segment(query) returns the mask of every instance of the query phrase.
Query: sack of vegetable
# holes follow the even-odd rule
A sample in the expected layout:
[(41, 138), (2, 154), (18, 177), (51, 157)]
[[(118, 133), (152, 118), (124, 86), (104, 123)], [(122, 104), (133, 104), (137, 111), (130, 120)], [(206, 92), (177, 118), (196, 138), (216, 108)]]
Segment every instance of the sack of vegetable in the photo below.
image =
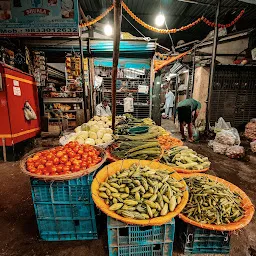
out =
[(245, 152), (244, 147), (236, 145), (234, 146), (228, 147), (226, 151), (226, 155), (230, 158), (235, 159), (240, 159), (244, 157), (245, 156)]

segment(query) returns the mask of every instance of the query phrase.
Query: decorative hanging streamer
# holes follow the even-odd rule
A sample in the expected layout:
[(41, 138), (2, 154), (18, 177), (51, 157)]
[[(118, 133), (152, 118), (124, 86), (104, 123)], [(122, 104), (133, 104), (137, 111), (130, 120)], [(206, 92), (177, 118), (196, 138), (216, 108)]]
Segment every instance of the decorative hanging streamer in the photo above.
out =
[[(218, 27), (221, 28), (227, 28), (232, 26), (241, 18), (245, 11), (246, 10), (242, 10), (239, 14), (231, 23), (227, 24), (218, 24)], [(207, 18), (203, 17), (202, 16), (202, 21), (206, 23), (208, 26), (215, 27), (216, 25), (216, 23), (209, 21)]]
[(96, 23), (105, 17), (114, 7), (114, 5), (112, 5), (100, 15), (94, 19), (85, 23), (80, 24), (80, 27), (87, 27), (92, 25)]
[(122, 4), (122, 5), (126, 12), (137, 22), (144, 27), (155, 32), (162, 33), (162, 34), (177, 33), (175, 32), (186, 30), (197, 24), (201, 21), (203, 17), (199, 18), (192, 23), (182, 27), (178, 29), (159, 29), (155, 27), (149, 25), (144, 22), (133, 13), (123, 1)]

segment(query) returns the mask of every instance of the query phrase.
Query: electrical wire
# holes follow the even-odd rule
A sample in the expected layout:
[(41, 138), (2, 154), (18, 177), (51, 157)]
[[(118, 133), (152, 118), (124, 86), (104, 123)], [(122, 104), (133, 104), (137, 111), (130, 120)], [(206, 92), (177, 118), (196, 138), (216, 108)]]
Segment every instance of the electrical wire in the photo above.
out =
[(149, 41), (152, 39), (149, 37), (147, 37), (138, 29), (126, 18), (124, 14), (122, 14), (123, 18), (138, 32), (143, 38), (145, 41)]

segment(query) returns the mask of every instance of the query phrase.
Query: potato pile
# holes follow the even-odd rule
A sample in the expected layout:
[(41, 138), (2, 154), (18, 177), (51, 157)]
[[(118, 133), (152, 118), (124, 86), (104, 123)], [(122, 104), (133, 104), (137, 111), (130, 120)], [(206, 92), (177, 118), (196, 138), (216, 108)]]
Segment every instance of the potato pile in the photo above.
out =
[(170, 212), (174, 211), (177, 205), (179, 205), (182, 199), (185, 187), (182, 183), (171, 177), (170, 172), (163, 170), (158, 170), (152, 169), (146, 166), (141, 166), (137, 164), (133, 164), (129, 169), (124, 169), (109, 177), (108, 177), (106, 181), (100, 184), (99, 191), (99, 196), (104, 200), (106, 204), (110, 206), (109, 209), (124, 217), (143, 220), (153, 218), (160, 216), (164, 216)]

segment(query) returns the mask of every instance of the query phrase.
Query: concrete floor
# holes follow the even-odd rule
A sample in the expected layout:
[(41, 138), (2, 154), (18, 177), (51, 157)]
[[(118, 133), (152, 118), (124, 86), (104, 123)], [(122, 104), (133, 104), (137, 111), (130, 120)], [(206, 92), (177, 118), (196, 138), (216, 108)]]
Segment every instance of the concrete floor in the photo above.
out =
[[(99, 256), (104, 255), (108, 255), (106, 229), (103, 222), (99, 230), (99, 240), (88, 241), (56, 242), (44, 242), (39, 240), (37, 228), (31, 196), (30, 189), (29, 178), (21, 173), (18, 162), (1, 163), (0, 166), (1, 179), (0, 184), (0, 242), (0, 255), (11, 256), (18, 256), (22, 255), (27, 256), (74, 256), (95, 255)], [(255, 171), (256, 161), (254, 156), (249, 162), (243, 162), (235, 160), (231, 160), (224, 156), (216, 154), (204, 143), (189, 144), (190, 147), (209, 157), (212, 163), (212, 165), (210, 173), (227, 180), (238, 186), (251, 198), (252, 202), (256, 205), (256, 175)], [(250, 224), (241, 230), (234, 233), (231, 240), (231, 256), (256, 256), (256, 218), (254, 217)], [(163, 126), (168, 128), (174, 133), (176, 133), (175, 128), (169, 121), (164, 121)], [(174, 255), (180, 255), (175, 252)]]

